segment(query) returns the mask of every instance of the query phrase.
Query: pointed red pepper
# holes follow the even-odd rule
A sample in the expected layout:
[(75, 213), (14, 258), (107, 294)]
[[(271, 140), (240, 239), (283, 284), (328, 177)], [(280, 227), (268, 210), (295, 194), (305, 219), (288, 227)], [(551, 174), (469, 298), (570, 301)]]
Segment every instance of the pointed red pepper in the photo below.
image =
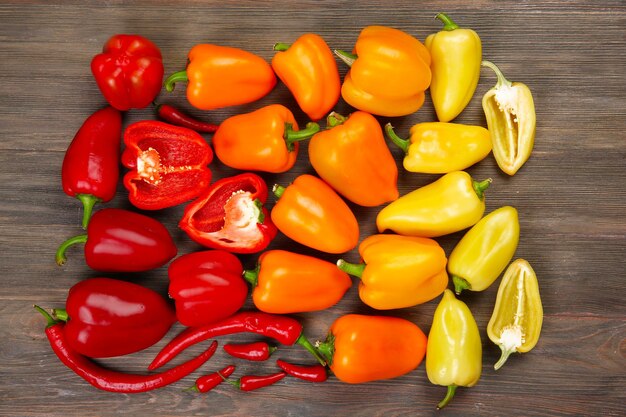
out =
[(266, 342), (260, 341), (262, 342), (257, 342), (241, 344), (227, 344), (222, 347), (230, 356), (251, 361), (264, 361), (268, 359), (277, 348), (276, 346), (271, 346)]

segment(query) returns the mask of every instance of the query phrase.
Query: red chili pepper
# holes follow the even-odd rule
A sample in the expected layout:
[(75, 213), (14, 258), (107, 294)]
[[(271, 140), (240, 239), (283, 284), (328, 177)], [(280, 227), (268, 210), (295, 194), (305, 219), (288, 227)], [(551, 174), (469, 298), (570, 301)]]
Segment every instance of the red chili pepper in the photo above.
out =
[(110, 38), (103, 47), (103, 53), (96, 55), (91, 62), (91, 69), (100, 90), (105, 98), (113, 107), (123, 111), (133, 108), (143, 108), (147, 106), (153, 101), (160, 91), (162, 86), (164, 70), (161, 53), (158, 47), (148, 39), (138, 35), (131, 35), (119, 34)]
[(265, 249), (277, 234), (277, 228), (272, 222), (267, 210), (263, 205), (266, 201), (268, 194), (267, 186), (263, 179), (254, 173), (245, 173), (221, 179), (209, 186), (203, 194), (186, 206), (183, 217), (178, 226), (183, 230), (196, 242), (207, 247), (226, 250), (237, 253), (254, 253)]
[(94, 113), (86, 119), (74, 137), (67, 150), (63, 161), (61, 174), (63, 190), (69, 196), (78, 198), (82, 203), (84, 208), (82, 227), (86, 228), (91, 216), (93, 207), (97, 202), (109, 202), (115, 195), (119, 178), (119, 167), (122, 119), (120, 112), (111, 107), (107, 107)]
[(183, 325), (192, 327), (206, 325), (227, 318), (239, 310), (243, 305), (247, 297), (248, 289), (245, 281), (242, 277), (243, 269), (242, 264), (236, 256), (228, 252), (220, 250), (210, 250), (185, 254), (173, 261), (168, 268), (169, 283), (169, 295), (176, 301), (176, 314), (178, 319)]
[(264, 361), (268, 359), (275, 350), (277, 350), (277, 347), (271, 346), (265, 342), (254, 342), (256, 343), (236, 344), (227, 344), (223, 346), (224, 350), (230, 355), (237, 358), (253, 361)]
[(188, 128), (201, 133), (214, 133), (219, 127), (219, 125), (198, 120), (176, 108), (170, 105), (164, 104), (160, 104), (156, 106), (156, 113), (158, 118), (175, 125)]
[(66, 261), (65, 252), (70, 246), (80, 243), (85, 243), (84, 251), (85, 261), (90, 268), (101, 271), (114, 272), (134, 272), (145, 271), (160, 267), (177, 255), (177, 249), (173, 240), (165, 226), (157, 220), (145, 215), (121, 209), (107, 208), (98, 211), (94, 214), (87, 228), (87, 233), (69, 238), (60, 245), (56, 253), (56, 261), (58, 265), (63, 265)]
[(279, 359), (276, 362), (279, 367), (285, 372), (290, 375), (303, 380), (313, 382), (322, 382), (326, 381), (328, 376), (326, 367), (319, 364), (314, 365), (310, 366), (302, 366), (289, 363)]
[(326, 364), (315, 348), (302, 332), (302, 325), (296, 320), (290, 317), (252, 311), (254, 312), (240, 312), (222, 321), (206, 326), (185, 329), (166, 345), (157, 355), (147, 369), (155, 370), (168, 362), (185, 349), (195, 344), (213, 337), (231, 334), (248, 332), (272, 338), (284, 345), (288, 346), (298, 343), (310, 352), (321, 364)]
[(227, 381), (234, 386), (243, 391), (251, 391), (271, 385), (279, 381), (284, 378), (287, 374), (281, 371), (273, 374), (260, 376), (254, 375), (249, 375), (241, 377), (238, 381)]
[(63, 322), (56, 321), (44, 310), (39, 307), (34, 307), (47, 318), (48, 322), (46, 329), (46, 335), (54, 352), (62, 362), (79, 376), (95, 387), (102, 390), (121, 393), (136, 393), (149, 391), (163, 387), (179, 380), (194, 371), (211, 358), (217, 348), (217, 342), (214, 341), (208, 349), (197, 357), (164, 372), (146, 375), (131, 374), (113, 371), (103, 368), (77, 352), (68, 345), (64, 330), (66, 326)]
[(224, 382), (226, 378), (230, 376), (235, 370), (235, 366), (229, 365), (221, 370), (210, 374), (199, 377), (196, 381), (195, 385), (187, 391), (192, 391), (204, 393), (209, 391)]
[(198, 196), (210, 184), (211, 172), (207, 166), (213, 160), (213, 152), (201, 135), (193, 130), (157, 121), (139, 121), (128, 126), (124, 134), (124, 142), (126, 148), (122, 155), (122, 164), (131, 170), (124, 177), (124, 185), (129, 192), (129, 200), (135, 207), (146, 210), (155, 210), (175, 206)]

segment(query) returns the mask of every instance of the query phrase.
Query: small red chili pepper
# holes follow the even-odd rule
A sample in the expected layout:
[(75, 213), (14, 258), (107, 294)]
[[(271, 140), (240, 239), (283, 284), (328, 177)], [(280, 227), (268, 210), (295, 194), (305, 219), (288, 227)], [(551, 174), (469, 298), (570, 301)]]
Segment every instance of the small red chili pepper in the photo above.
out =
[(228, 382), (242, 391), (247, 391), (245, 392), (256, 390), (273, 384), (279, 381), (284, 378), (287, 374), (281, 371), (273, 374), (260, 376), (254, 375), (249, 375), (241, 377), (238, 381), (226, 381)]
[(277, 350), (277, 347), (271, 346), (265, 342), (254, 342), (256, 343), (238, 344), (227, 344), (223, 346), (223, 349), (230, 355), (237, 358), (253, 361), (264, 361), (268, 359), (273, 352)]
[(112, 107), (107, 107), (95, 112), (86, 119), (74, 137), (67, 150), (64, 157), (61, 174), (63, 190), (67, 195), (77, 198), (82, 202), (84, 209), (81, 227), (86, 228), (91, 216), (94, 205), (99, 202), (109, 202), (115, 195), (119, 178), (119, 166), (121, 139), (122, 118), (120, 112)]
[(326, 381), (328, 376), (326, 367), (319, 364), (314, 365), (310, 366), (302, 366), (289, 363), (279, 359), (276, 362), (279, 367), (285, 372), (289, 375), (293, 376), (300, 379), (311, 382), (322, 382)]
[(196, 119), (191, 116), (172, 106), (167, 104), (160, 104), (156, 106), (156, 113), (158, 118), (175, 125), (188, 128), (201, 133), (213, 133), (220, 127), (218, 125)]
[(108, 208), (97, 211), (93, 216), (87, 228), (87, 233), (69, 238), (60, 245), (56, 253), (56, 261), (58, 265), (63, 265), (66, 261), (65, 251), (71, 246), (80, 243), (85, 243), (84, 251), (85, 261), (90, 268), (101, 271), (114, 272), (134, 272), (145, 271), (160, 267), (177, 255), (177, 249), (173, 240), (165, 226), (157, 220), (142, 214), (115, 208)]
[(207, 165), (213, 160), (213, 151), (199, 133), (187, 128), (158, 121), (139, 121), (127, 127), (124, 134), (124, 142), (126, 148), (122, 155), (122, 164), (131, 170), (124, 177), (124, 186), (129, 192), (129, 200), (137, 208), (147, 210), (156, 210), (175, 206), (198, 196), (210, 184), (211, 172)]
[(264, 205), (267, 199), (268, 193), (266, 184), (262, 178), (253, 173), (243, 173), (232, 177), (222, 178), (207, 188), (205, 192), (186, 206), (183, 217), (178, 226), (187, 233), (191, 239), (204, 246), (216, 249), (222, 249), (237, 253), (254, 253), (265, 249), (277, 234), (277, 228), (272, 222), (268, 212)]
[(206, 326), (185, 329), (166, 345), (157, 355), (147, 369), (155, 370), (168, 362), (181, 352), (190, 346), (213, 337), (238, 333), (253, 333), (274, 339), (280, 343), (288, 346), (298, 343), (310, 352), (322, 365), (326, 363), (308, 339), (304, 336), (302, 325), (296, 320), (291, 317), (253, 311), (251, 312), (240, 312), (222, 321)]
[(119, 34), (110, 38), (103, 47), (103, 53), (96, 55), (91, 62), (91, 69), (100, 90), (105, 98), (111, 105), (119, 110), (124, 111), (133, 108), (143, 108), (149, 105), (159, 93), (162, 86), (164, 70), (161, 53), (158, 47), (148, 39), (138, 35)]
[(45, 331), (50, 344), (54, 352), (61, 361), (65, 365), (86, 381), (96, 388), (107, 391), (121, 393), (135, 393), (144, 392), (160, 388), (175, 382), (190, 374), (206, 362), (215, 353), (218, 343), (214, 341), (208, 349), (198, 356), (167, 371), (159, 373), (147, 375), (132, 374), (113, 371), (103, 368), (77, 352), (68, 345), (64, 329), (66, 324), (55, 320), (44, 310), (39, 307), (34, 306), (49, 321)]
[(221, 370), (210, 374), (199, 377), (196, 381), (194, 386), (185, 391), (191, 391), (204, 393), (209, 391), (224, 382), (226, 378), (230, 376), (235, 370), (235, 366), (229, 365)]

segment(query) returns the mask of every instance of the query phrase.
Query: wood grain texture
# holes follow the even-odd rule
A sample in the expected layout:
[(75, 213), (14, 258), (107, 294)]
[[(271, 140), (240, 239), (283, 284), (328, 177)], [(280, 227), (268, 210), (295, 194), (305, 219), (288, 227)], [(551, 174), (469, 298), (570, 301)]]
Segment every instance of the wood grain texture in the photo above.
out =
[[(204, 396), (181, 392), (195, 380), (190, 377), (173, 386), (147, 394), (121, 395), (96, 391), (57, 361), (44, 336), (44, 322), (32, 309), (33, 302), (48, 307), (62, 307), (69, 287), (82, 278), (101, 275), (85, 268), (80, 248), (71, 249), (67, 265), (56, 268), (53, 258), (58, 243), (79, 231), (79, 203), (64, 195), (60, 186), (60, 169), (65, 149), (86, 117), (105, 104), (89, 72), (89, 62), (113, 33), (139, 33), (153, 40), (162, 50), (167, 74), (184, 67), (187, 51), (196, 43), (209, 42), (245, 48), (270, 60), (275, 41), (291, 42), (304, 32), (319, 32), (332, 47), (350, 49), (363, 25), (391, 25), (423, 39), (441, 26), (432, 17), (443, 7), (459, 24), (473, 28), (483, 37), (484, 57), (496, 62), (510, 79), (525, 82), (533, 91), (538, 117), (537, 138), (533, 155), (523, 169), (512, 178), (500, 173), (491, 156), (468, 170), (474, 177), (495, 179), (487, 197), (487, 212), (506, 204), (519, 209), (522, 234), (516, 256), (528, 259), (538, 274), (545, 313), (543, 333), (537, 347), (529, 354), (512, 356), (498, 373), (492, 369), (500, 350), (488, 340), (484, 330), (491, 314), (497, 285), (480, 294), (463, 294), (482, 331), (484, 351), (483, 377), (476, 387), (459, 390), (451, 406), (436, 414), (448, 416), (624, 416), (626, 377), (626, 311), (622, 292), (626, 268), (626, 78), (626, 3), (616, 0), (597, 2), (573, 1), (388, 1), (156, 1), (112, 1), (0, 1), (0, 246), (3, 252), (0, 293), (0, 415), (5, 416), (306, 416), (348, 415), (371, 416), (432, 415), (446, 388), (430, 385), (423, 366), (401, 378), (358, 385), (342, 384), (332, 376), (327, 383), (314, 385), (290, 378), (258, 392), (240, 393), (225, 385)], [(347, 312), (377, 313), (360, 303), (355, 285), (335, 307), (324, 312), (295, 315), (304, 323), (307, 337), (322, 339), (334, 319)], [(276, 101), (297, 109), (285, 86), (281, 85), (258, 103), (205, 113), (189, 108), (182, 87), (161, 99), (214, 122)], [(181, 328), (176, 326), (160, 344), (130, 356), (101, 361), (107, 367), (141, 373), (156, 353)], [(152, 213), (174, 234), (181, 254), (201, 249), (176, 228), (183, 206)], [(479, 98), (496, 82), (492, 74), (484, 70), (476, 95), (457, 121), (485, 125)], [(402, 315), (428, 332), (436, 302), (384, 314)], [(287, 183), (301, 173), (312, 173), (304, 145), (295, 168), (284, 175), (263, 175), (268, 183)], [(435, 120), (430, 99), (415, 115), (391, 120), (400, 134), (416, 122)], [(166, 295), (168, 278), (163, 268), (131, 278)], [(375, 232), (374, 220), (379, 208), (367, 209), (351, 206), (360, 219), (362, 238)], [(436, 177), (400, 172), (399, 187), (403, 194), (431, 181)], [(316, 253), (279, 236), (273, 245), (335, 261), (335, 257)], [(269, 373), (275, 369), (272, 362), (240, 365), (240, 372)], [(276, 355), (296, 362), (309, 359), (302, 349), (284, 348)], [(150, 109), (128, 111), (123, 123), (154, 118)], [(230, 359), (218, 353), (203, 369), (207, 373), (225, 366)], [(122, 185), (110, 206), (131, 208)], [(448, 254), (462, 234), (458, 233), (438, 239)], [(234, 173), (217, 162), (212, 165), (216, 179)], [(241, 259), (248, 268), (254, 264), (256, 256), (246, 256)], [(342, 101), (335, 109), (346, 114), (351, 109)], [(354, 250), (344, 256), (355, 262), (359, 256)], [(235, 335), (229, 341), (252, 340)], [(295, 111), (298, 121), (305, 121), (303, 113)], [(201, 351), (197, 345), (185, 357)], [(398, 162), (403, 155), (394, 148)]]

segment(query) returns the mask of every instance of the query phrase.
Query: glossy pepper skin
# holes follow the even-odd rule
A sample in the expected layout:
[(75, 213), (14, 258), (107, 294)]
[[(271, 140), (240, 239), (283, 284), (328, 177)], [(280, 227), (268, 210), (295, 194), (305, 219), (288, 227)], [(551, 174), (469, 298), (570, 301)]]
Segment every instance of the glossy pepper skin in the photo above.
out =
[(345, 198), (358, 205), (372, 207), (392, 201), (398, 198), (397, 180), (398, 172), (395, 160), (386, 144), (380, 124), (372, 115), (361, 111), (357, 111), (346, 117), (333, 112), (329, 115), (327, 121), (329, 128), (314, 135), (309, 142), (309, 160), (319, 176)]
[(442, 174), (466, 169), (485, 158), (491, 151), (491, 138), (488, 130), (480, 126), (440, 122), (425, 122), (414, 125), (410, 130), (410, 139), (403, 139), (396, 135), (390, 123), (384, 126), (388, 138), (404, 151), (406, 155), (403, 161), (403, 165), (406, 170), (411, 172), (433, 174)]
[(202, 376), (196, 379), (194, 386), (185, 391), (193, 391), (202, 393), (206, 393), (219, 385), (234, 372), (236, 368), (232, 365), (228, 365), (228, 366), (220, 370), (210, 374)]
[(499, 346), (502, 351), (501, 357), (494, 366), (497, 371), (506, 361), (512, 352), (526, 353), (534, 348), (539, 338), (543, 321), (543, 310), (536, 273), (528, 262), (523, 259), (517, 259), (509, 265), (504, 274), (497, 293), (495, 307), (487, 327), (487, 335), (492, 342)]
[(360, 277), (359, 290), (359, 296), (364, 303), (375, 309), (383, 310), (410, 307), (432, 300), (443, 292), (448, 283), (448, 276), (446, 272), (446, 264), (447, 260), (444, 251), (436, 241), (427, 238), (404, 236), (389, 234), (371, 235), (362, 242), (358, 248), (363, 262), (359, 264), (350, 264), (342, 260), (338, 261), (337, 266), (342, 270)]
[(450, 254), (448, 265), (448, 271), (454, 284), (456, 293), (460, 294), (462, 290), (481, 291), (486, 289), (499, 277), (511, 260), (516, 250), (519, 240), (520, 229), (517, 210), (510, 206), (502, 206), (487, 215), (469, 229)]
[(70, 246), (80, 243), (84, 243), (84, 254), (87, 265), (94, 270), (110, 272), (137, 272), (150, 270), (160, 267), (176, 256), (177, 248), (169, 232), (161, 222), (148, 216), (122, 209), (106, 208), (95, 212), (85, 234), (75, 236), (64, 241), (59, 247), (56, 254), (56, 261), (58, 265), (63, 265), (66, 261), (65, 252)]
[(457, 117), (467, 106), (474, 94), (479, 80), (482, 56), (482, 45), (480, 37), (473, 29), (461, 28), (444, 13), (440, 13), (435, 16), (445, 25), (442, 30), (427, 37), (424, 44), (430, 52), (432, 60), (431, 64), (432, 76), (430, 87), (431, 98), (439, 121), (448, 122)]
[(66, 322), (64, 330), (68, 345), (77, 352), (87, 357), (98, 358), (120, 356), (143, 350), (159, 341), (176, 321), (174, 310), (161, 295), (152, 290), (133, 283), (107, 278), (90, 278), (79, 282), (70, 288), (65, 309), (54, 309), (56, 317)]
[(270, 219), (269, 213), (264, 206), (267, 199), (268, 191), (265, 181), (254, 173), (245, 173), (234, 176), (222, 178), (210, 186), (199, 196), (185, 207), (184, 215), (179, 223), (179, 227), (186, 232), (191, 239), (202, 245), (210, 248), (227, 250), (234, 253), (254, 253), (264, 250), (271, 242), (277, 234), (277, 229)]
[(328, 336), (325, 342), (319, 344), (318, 348), (326, 358), (331, 370), (340, 381), (353, 384), (399, 377), (417, 368), (422, 361), (426, 352), (427, 337), (418, 326), (411, 322), (402, 318), (387, 316), (370, 316), (355, 314), (348, 314), (337, 319), (330, 328)]
[(188, 64), (186, 69), (172, 74), (165, 80), (165, 87), (167, 91), (172, 92), (177, 82), (188, 82), (187, 91), (187, 99), (192, 106), (202, 110), (210, 110), (225, 107), (250, 103), (259, 99), (266, 95), (273, 89), (277, 82), (275, 74), (269, 64), (262, 58), (250, 52), (237, 48), (208, 44), (200, 44), (193, 47), (188, 54)]
[(434, 313), (432, 326), (428, 338), (428, 343), (426, 355), (426, 372), (431, 383), (448, 387), (447, 396), (438, 404), (437, 409), (445, 407), (452, 399), (458, 386), (471, 387), (477, 383), (481, 375), (482, 367), (482, 347), (479, 330), (472, 314), (466, 304), (456, 298), (451, 290), (446, 289), (442, 298)]
[(377, 216), (376, 222), (379, 232), (389, 229), (401, 235), (429, 237), (438, 237), (465, 229), (473, 225), (481, 219), (485, 210), (484, 193), (491, 182), (491, 178), (480, 182), (474, 181), (465, 171), (452, 171), (433, 182), (401, 197), (381, 210)]
[(83, 123), (74, 137), (65, 154), (62, 166), (61, 175), (63, 190), (68, 196), (75, 197), (81, 201), (83, 205), (82, 227), (86, 229), (90, 219), (94, 205), (99, 202), (109, 202), (115, 195), (119, 178), (119, 165), (121, 138), (122, 118), (120, 112), (112, 107), (107, 107), (93, 113)]
[(237, 344), (228, 344), (224, 345), (224, 350), (231, 356), (241, 359), (253, 361), (266, 361), (278, 347), (272, 346), (265, 342), (253, 342), (255, 343)]
[(338, 269), (332, 263), (309, 256), (281, 250), (265, 251), (259, 258), (257, 268), (253, 270), (245, 270), (244, 277), (252, 286), (252, 298), (256, 307), (260, 310), (268, 313), (283, 314), (316, 311), (328, 308), (337, 303), (351, 286), (352, 282), (348, 274)]
[(329, 253), (341, 253), (346, 252), (356, 247), (359, 237), (359, 226), (355, 216), (347, 205), (335, 192), (330, 186), (320, 179), (311, 175), (305, 174), (296, 178), (293, 183), (285, 187), (274, 185), (274, 192), (278, 199), (271, 212), (271, 217), (273, 222), (283, 234), (295, 241), (308, 247)]
[(185, 326), (203, 326), (227, 318), (239, 310), (243, 305), (246, 299), (248, 290), (245, 282), (241, 277), (243, 270), (241, 263), (235, 255), (221, 249), (188, 253), (179, 257), (171, 263), (168, 269), (169, 285), (168, 291), (170, 298), (175, 299), (177, 320)]
[(299, 146), (298, 141), (306, 139), (310, 137), (319, 130), (319, 125), (310, 122), (304, 130), (298, 130), (298, 125), (291, 111), (282, 105), (272, 104), (261, 108), (252, 112), (229, 117), (221, 123), (212, 140), (216, 155), (221, 162), (230, 167), (241, 170), (281, 173), (290, 170), (296, 162)]
[(493, 153), (497, 163), (501, 170), (512, 177), (525, 163), (530, 157), (534, 144), (536, 125), (536, 116), (534, 102), (531, 91), (525, 84), (518, 82), (511, 82), (507, 80), (497, 66), (488, 61), (483, 61), (482, 65), (490, 68), (496, 73), (498, 80), (495, 86), (483, 96), (482, 105), (486, 118), (492, 141)]
[(201, 135), (190, 129), (158, 121), (140, 121), (127, 126), (124, 135), (124, 143), (127, 147), (122, 154), (122, 164), (130, 170), (124, 177), (124, 186), (128, 190), (130, 202), (136, 207), (143, 210), (156, 210), (175, 206), (196, 197), (210, 184), (211, 172), (207, 165), (213, 160), (213, 152)]
[(344, 79), (341, 90), (342, 97), (350, 105), (360, 110), (377, 115), (391, 117), (408, 115), (417, 111), (423, 104), (425, 97), (425, 91), (431, 83), (430, 54), (425, 46), (417, 39), (401, 30), (382, 26), (367, 26), (360, 32), (352, 54), (336, 50), (337, 55), (351, 67)]
[(340, 94), (341, 82), (335, 58), (329, 47), (321, 36), (311, 33), (301, 35), (292, 45), (281, 43), (274, 44), (274, 50), (279, 52), (272, 58), (271, 65), (276, 74), (291, 92), (301, 109), (311, 120), (316, 121), (326, 116), (338, 101)]
[(137, 35), (118, 34), (113, 36), (105, 43), (102, 53), (95, 56), (91, 63), (91, 69), (100, 90), (109, 104), (120, 111), (124, 111), (134, 108), (143, 108), (151, 104), (161, 90), (164, 71), (161, 52), (157, 46), (147, 38)]
[(166, 104), (158, 104), (155, 108), (155, 112), (158, 118), (174, 125), (188, 128), (200, 133), (214, 133), (219, 127), (219, 125), (199, 120), (185, 113), (176, 107)]

